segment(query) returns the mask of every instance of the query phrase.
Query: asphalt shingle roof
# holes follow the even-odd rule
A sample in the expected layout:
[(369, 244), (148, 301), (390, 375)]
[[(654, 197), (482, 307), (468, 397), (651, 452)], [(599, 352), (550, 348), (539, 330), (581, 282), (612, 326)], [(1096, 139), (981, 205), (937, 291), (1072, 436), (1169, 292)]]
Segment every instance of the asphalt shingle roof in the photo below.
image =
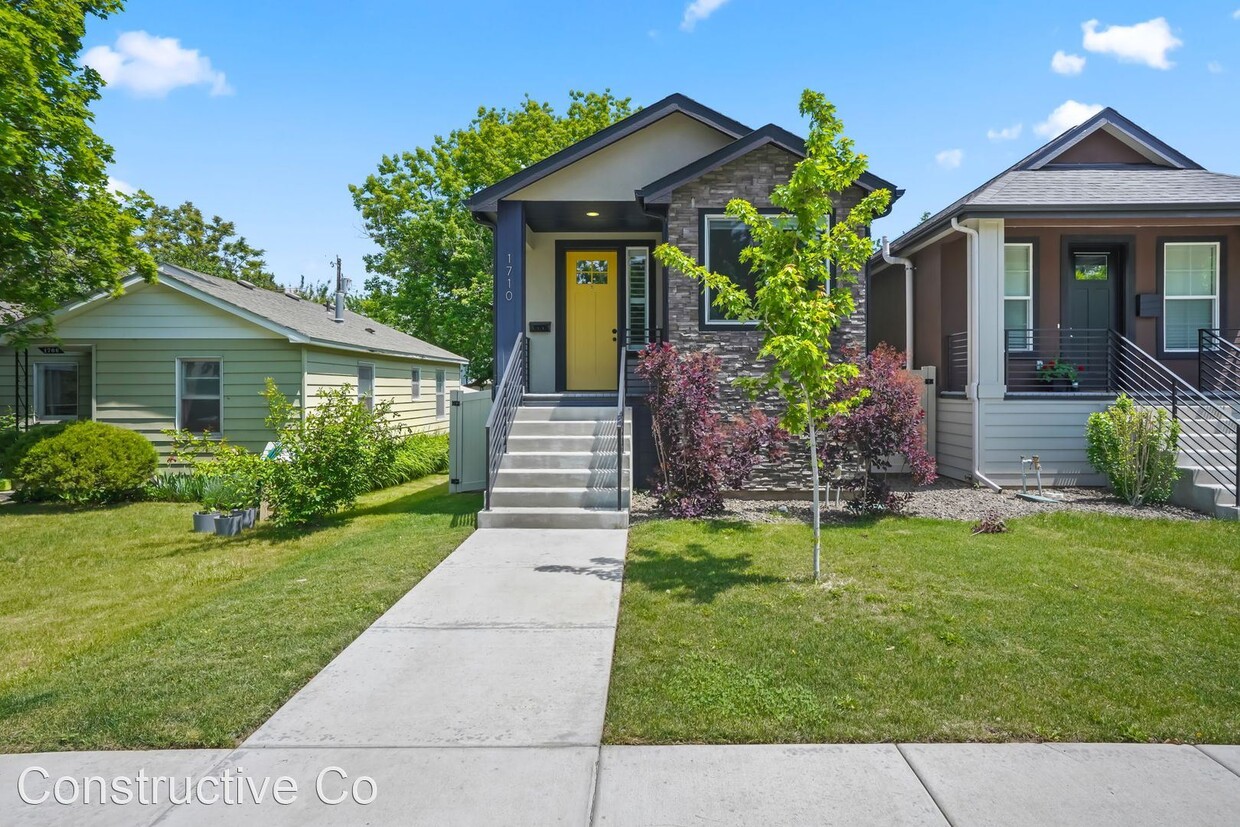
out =
[(248, 287), (240, 283), (215, 277), (177, 266), (160, 264), (160, 278), (170, 278), (226, 304), (256, 315), (318, 343), (424, 358), (429, 360), (464, 363), (467, 359), (359, 314), (346, 310), (343, 323), (334, 321), (334, 310), (312, 301), (293, 298), (286, 294), (265, 289)]
[(1019, 170), (1006, 173), (988, 184), (963, 202), (962, 206), (1055, 206), (1160, 205), (1177, 206), (1201, 204), (1240, 204), (1240, 177), (1202, 170), (1183, 170), (1160, 168), (1078, 168), (1064, 169), (1044, 168), (1039, 170)]

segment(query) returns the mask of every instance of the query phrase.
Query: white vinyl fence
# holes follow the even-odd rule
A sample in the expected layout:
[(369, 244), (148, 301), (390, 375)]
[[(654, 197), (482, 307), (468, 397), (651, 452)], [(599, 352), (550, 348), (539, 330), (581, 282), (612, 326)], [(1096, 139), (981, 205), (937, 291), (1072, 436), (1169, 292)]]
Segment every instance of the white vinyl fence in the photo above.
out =
[(486, 450), (485, 424), (491, 408), (492, 400), (490, 391), (474, 391), (466, 389), (451, 390), (451, 397), (449, 431), (450, 435), (449, 493), (480, 491), (485, 488), (486, 466), (487, 461)]

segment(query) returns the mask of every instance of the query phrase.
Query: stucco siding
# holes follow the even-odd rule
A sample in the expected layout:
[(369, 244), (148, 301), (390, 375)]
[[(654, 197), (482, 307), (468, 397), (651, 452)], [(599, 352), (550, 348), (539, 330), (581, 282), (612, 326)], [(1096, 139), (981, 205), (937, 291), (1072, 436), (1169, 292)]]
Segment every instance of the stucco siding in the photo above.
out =
[(100, 341), (96, 343), (96, 419), (133, 429), (147, 436), (163, 454), (167, 452), (169, 439), (161, 432), (176, 426), (177, 359), (218, 358), (222, 360), (223, 434), (230, 441), (252, 450), (260, 450), (273, 436), (264, 424), (267, 408), (261, 395), (267, 377), (272, 377), (283, 392), (298, 405), (301, 398), (301, 349), (289, 343), (269, 340), (207, 339), (186, 339), (177, 341), (136, 339), (125, 341)]
[(157, 339), (277, 339), (282, 338), (264, 328), (184, 294), (167, 285), (155, 283), (132, 286), (120, 297), (97, 300), (57, 321), (57, 335), (67, 340), (86, 340), (128, 338)]
[(1106, 408), (1111, 403), (1107, 399), (1087, 400), (1065, 399), (1004, 399), (984, 401), (980, 413), (981, 430), (982, 471), (997, 484), (1011, 486), (1020, 485), (1021, 456), (1038, 455), (1042, 466), (1044, 483), (1056, 485), (1102, 485), (1105, 481), (1087, 462), (1085, 430), (1089, 414)]
[[(391, 401), (395, 422), (416, 431), (447, 432), (449, 419), (447, 410), (451, 390), (461, 387), (459, 366), (375, 356), (305, 347), (307, 408), (314, 409), (320, 392), (326, 389), (337, 389), (347, 384), (357, 389), (359, 364), (373, 364), (375, 369), (375, 396), (377, 402)], [(445, 404), (443, 417), (436, 417), (436, 370), (445, 370)], [(415, 399), (413, 393), (413, 371), (416, 367), (420, 369), (420, 396)]]
[(936, 436), (937, 468), (940, 475), (957, 480), (970, 479), (973, 473), (972, 422), (972, 404), (969, 400), (940, 397), (936, 404)]

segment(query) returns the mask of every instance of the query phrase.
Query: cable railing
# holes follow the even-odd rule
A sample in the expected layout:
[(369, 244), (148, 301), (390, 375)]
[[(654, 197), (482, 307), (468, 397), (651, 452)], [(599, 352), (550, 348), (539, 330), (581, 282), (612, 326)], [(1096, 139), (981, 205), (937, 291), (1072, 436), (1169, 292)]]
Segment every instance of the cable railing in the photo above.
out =
[(1006, 330), (1004, 343), (1006, 388), (1008, 393), (1109, 392), (1113, 384), (1110, 372), (1110, 331), (1106, 329), (1014, 329)]
[(503, 456), (506, 452), (508, 439), (516, 414), (528, 385), (528, 375), (529, 357), (528, 342), (523, 332), (518, 334), (496, 392), (486, 423), (487, 470), (484, 508), (490, 511), (493, 488)]
[(1240, 399), (1240, 329), (1200, 329), (1198, 353), (1198, 386), (1201, 391), (1215, 398)]
[(1231, 408), (1207, 396), (1121, 334), (1111, 330), (1110, 371), (1115, 391), (1125, 393), (1139, 405), (1165, 410), (1180, 425), (1179, 450), (1188, 463), (1235, 497), (1240, 489), (1240, 422)]
[(942, 392), (960, 393), (965, 391), (968, 379), (968, 339), (967, 332), (958, 332), (945, 336), (944, 341), (945, 368), (941, 384)]

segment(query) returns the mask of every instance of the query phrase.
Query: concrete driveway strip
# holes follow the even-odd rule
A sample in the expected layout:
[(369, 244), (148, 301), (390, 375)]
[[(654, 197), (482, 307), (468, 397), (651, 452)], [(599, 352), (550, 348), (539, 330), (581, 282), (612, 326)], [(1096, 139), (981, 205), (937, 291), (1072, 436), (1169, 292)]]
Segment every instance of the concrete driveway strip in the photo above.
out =
[[(141, 804), (137, 776), (179, 778), (177, 790), (181, 795), (185, 777), (197, 780), (222, 763), (228, 754), (228, 750), (167, 750), (155, 751), (71, 752), (0, 755), (0, 823), (7, 827), (43, 827), (47, 825), (80, 825), (84, 827), (127, 827), (150, 824), (172, 805), (168, 802), (166, 786), (161, 786), (157, 803)], [(131, 780), (133, 800), (128, 803), (115, 803), (113, 780), (118, 778)], [(23, 788), (28, 798), (39, 803), (31, 804), (22, 800), (19, 781), (24, 771), (40, 767), (50, 778), (37, 771), (28, 772)], [(100, 777), (108, 787), (102, 804), (97, 782), (87, 783), (84, 779)], [(61, 782), (57, 791), (54, 786), (61, 777), (74, 778), (78, 786), (76, 797), (71, 782)], [(58, 791), (64, 802), (74, 798), (77, 803), (63, 804), (54, 799)], [(151, 787), (141, 797), (152, 802)], [(87, 786), (90, 794), (89, 803), (85, 802)]]
[(1192, 746), (1133, 744), (900, 744), (900, 749), (954, 827), (981, 825), (1089, 825), (1093, 827), (1133, 827), (1178, 824), (1234, 826), (1240, 821), (1240, 778)]
[(947, 825), (939, 811), (894, 745), (623, 746), (603, 747), (594, 820), (595, 827), (636, 827), (640, 825), (848, 825)]

